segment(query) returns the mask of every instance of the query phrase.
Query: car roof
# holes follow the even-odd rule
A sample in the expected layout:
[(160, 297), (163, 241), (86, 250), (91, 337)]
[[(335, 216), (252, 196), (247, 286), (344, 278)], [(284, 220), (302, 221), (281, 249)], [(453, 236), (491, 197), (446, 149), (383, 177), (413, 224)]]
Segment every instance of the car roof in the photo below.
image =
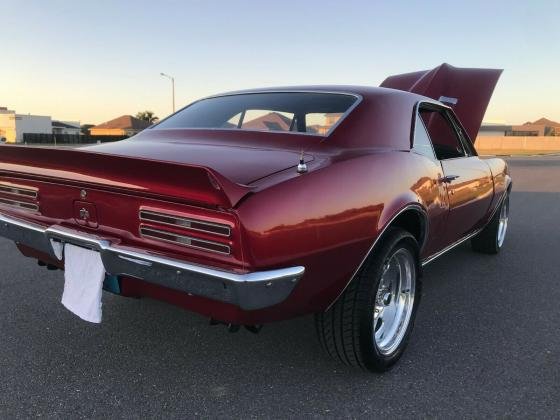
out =
[(355, 85), (295, 85), (293, 86), (281, 86), (257, 88), (246, 89), (227, 92), (209, 96), (210, 97), (244, 94), (259, 93), (282, 92), (306, 92), (327, 93), (348, 94), (366, 97), (385, 96), (389, 94), (398, 97), (408, 98), (409, 100), (420, 101), (427, 101), (440, 104), (439, 102), (424, 96), (396, 89), (369, 86)]
[(444, 104), (427, 97), (412, 93), (395, 89), (367, 86), (341, 85), (302, 85), (298, 86), (266, 87), (233, 91), (210, 96), (199, 100), (225, 96), (245, 94), (253, 94), (277, 92), (303, 92), (345, 94), (358, 96), (359, 103), (340, 123), (337, 127), (328, 137), (328, 144), (334, 146), (346, 149), (359, 148), (383, 148), (397, 150), (410, 150), (412, 121), (416, 105), (420, 102), (429, 102), (444, 106)]

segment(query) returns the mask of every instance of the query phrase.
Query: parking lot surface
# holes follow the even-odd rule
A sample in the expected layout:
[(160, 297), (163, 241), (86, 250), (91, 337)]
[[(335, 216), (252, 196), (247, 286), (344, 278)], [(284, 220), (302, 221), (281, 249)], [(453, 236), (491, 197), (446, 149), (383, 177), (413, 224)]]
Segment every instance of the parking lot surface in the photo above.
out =
[(551, 418), (560, 416), (560, 157), (509, 158), (514, 181), (508, 236), (500, 256), (474, 254), (466, 243), (426, 267), (422, 301), (412, 339), (402, 360), (390, 373), (375, 375), (340, 366), (323, 355), (315, 336), (312, 316), (265, 326), (258, 336), (243, 330), (233, 335), (220, 326), (210, 327), (207, 319), (156, 301), (129, 299), (103, 294), (103, 324), (95, 325), (79, 320), (60, 304), (64, 273), (48, 271), (20, 255), (12, 243), (0, 239), (0, 418), (13, 418), (34, 416), (71, 418), (132, 417), (229, 417), (244, 418), (361, 417), (382, 416), (401, 417), (480, 417)]

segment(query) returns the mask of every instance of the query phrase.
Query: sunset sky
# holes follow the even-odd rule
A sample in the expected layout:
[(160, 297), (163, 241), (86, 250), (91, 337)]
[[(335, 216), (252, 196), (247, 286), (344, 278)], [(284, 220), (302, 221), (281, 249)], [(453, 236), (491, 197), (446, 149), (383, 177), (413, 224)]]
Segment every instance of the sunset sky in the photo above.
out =
[(97, 124), (121, 115), (149, 109), (161, 117), (171, 113), (171, 83), (159, 75), (163, 72), (176, 76), (177, 108), (195, 99), (215, 93), (252, 87), (308, 84), (345, 84), (378, 85), (387, 75), (436, 67), (444, 61), (456, 66), (504, 68), (503, 74), (486, 115), (486, 120), (520, 123), (544, 116), (560, 122), (560, 1), (423, 1), (291, 1), (196, 1), (16, 1), (0, 0), (2, 46), (0, 50), (0, 104), (18, 112), (52, 116), (57, 119)]

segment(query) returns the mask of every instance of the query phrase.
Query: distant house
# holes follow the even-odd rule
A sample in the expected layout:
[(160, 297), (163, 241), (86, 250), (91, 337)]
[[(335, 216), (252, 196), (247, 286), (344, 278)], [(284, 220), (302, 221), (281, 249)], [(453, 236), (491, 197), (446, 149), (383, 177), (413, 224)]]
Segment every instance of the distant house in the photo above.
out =
[[(292, 114), (288, 114), (290, 117), (278, 112), (271, 112), (261, 115), (263, 111), (249, 112), (244, 117), (241, 128), (264, 131), (297, 131), (298, 128)], [(331, 128), (339, 120), (342, 115), (341, 113), (316, 113), (314, 114), (307, 114), (305, 130), (309, 133), (313, 133), (321, 135), (326, 135)], [(227, 122), (229, 123), (224, 127), (233, 128), (238, 127), (239, 121), (235, 122), (235, 118)]]
[(99, 135), (100, 136), (132, 136), (143, 130), (151, 125), (151, 123), (134, 117), (129, 115), (125, 115), (90, 128), (90, 134), (93, 136)]
[(52, 120), (52, 134), (65, 134), (78, 135), (81, 133), (80, 124), (79, 122), (62, 121), (58, 121)]
[(267, 131), (290, 131), (291, 119), (279, 113), (275, 112), (271, 112), (261, 116), (244, 122), (242, 127), (247, 129)]
[(509, 136), (560, 136), (560, 123), (546, 119), (547, 118), (541, 118), (533, 122), (527, 122), (521, 125), (513, 126), (510, 131), (505, 135)]

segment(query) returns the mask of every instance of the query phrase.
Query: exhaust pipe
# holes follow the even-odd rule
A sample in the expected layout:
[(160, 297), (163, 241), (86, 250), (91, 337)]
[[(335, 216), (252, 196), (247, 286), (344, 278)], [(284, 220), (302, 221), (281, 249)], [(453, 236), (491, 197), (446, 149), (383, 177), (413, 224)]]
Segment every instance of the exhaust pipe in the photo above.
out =
[(230, 333), (234, 333), (239, 331), (242, 326), (250, 332), (254, 334), (258, 334), (262, 328), (264, 326), (260, 325), (243, 325), (227, 323), (217, 320), (213, 318), (210, 318), (209, 325), (213, 326), (218, 325), (224, 325)]
[(46, 267), (48, 271), (54, 271), (59, 269), (58, 267), (51, 264), (48, 264), (43, 261), (39, 260), (37, 260), (37, 262), (38, 266), (42, 267)]

